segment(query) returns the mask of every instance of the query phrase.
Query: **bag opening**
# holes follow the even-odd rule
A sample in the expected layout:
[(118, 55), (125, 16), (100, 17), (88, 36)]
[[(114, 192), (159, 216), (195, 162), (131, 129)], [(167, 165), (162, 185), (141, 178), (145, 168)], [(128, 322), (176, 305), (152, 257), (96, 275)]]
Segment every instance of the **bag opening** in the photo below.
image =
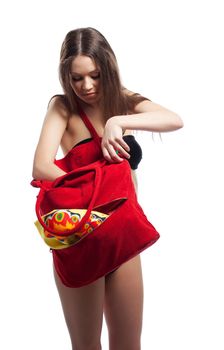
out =
[(121, 197), (123, 198), (118, 198), (112, 201), (108, 202), (98, 205), (92, 209), (99, 211), (108, 215), (110, 215), (127, 200), (127, 197)]

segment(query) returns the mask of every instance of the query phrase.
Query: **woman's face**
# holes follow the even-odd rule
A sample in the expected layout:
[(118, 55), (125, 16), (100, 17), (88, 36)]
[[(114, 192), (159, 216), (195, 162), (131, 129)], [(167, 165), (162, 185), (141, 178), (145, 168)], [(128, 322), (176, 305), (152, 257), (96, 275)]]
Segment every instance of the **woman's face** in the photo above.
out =
[(73, 90), (78, 97), (82, 100), (88, 104), (94, 104), (100, 100), (101, 95), (100, 72), (99, 66), (97, 67), (95, 62), (91, 58), (87, 56), (79, 55), (73, 61), (71, 65), (70, 80), (71, 85)]

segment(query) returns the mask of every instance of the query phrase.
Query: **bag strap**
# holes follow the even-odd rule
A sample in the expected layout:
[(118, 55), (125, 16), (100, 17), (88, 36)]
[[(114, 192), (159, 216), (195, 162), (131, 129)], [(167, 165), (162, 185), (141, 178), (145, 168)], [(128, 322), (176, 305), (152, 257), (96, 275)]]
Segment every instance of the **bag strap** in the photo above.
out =
[[(49, 232), (59, 236), (67, 236), (72, 234), (78, 231), (85, 223), (89, 218), (94, 205), (95, 200), (97, 195), (98, 195), (100, 184), (102, 176), (102, 165), (106, 163), (103, 161), (100, 167), (99, 163), (97, 167), (97, 165), (91, 169), (86, 169), (86, 171), (94, 171), (95, 175), (94, 182), (94, 189), (92, 195), (92, 197), (86, 212), (82, 219), (74, 229), (59, 233), (53, 229), (52, 229), (45, 224), (40, 213), (40, 209), (42, 201), (47, 190), (46, 189), (42, 187), (37, 197), (36, 205), (35, 207), (36, 213), (38, 220), (47, 232)], [(70, 177), (72, 173), (75, 174), (81, 171), (82, 171), (82, 173), (84, 168), (79, 168), (69, 173)], [(74, 209), (76, 208), (72, 208), (70, 209)]]
[(77, 104), (78, 110), (81, 117), (85, 125), (90, 132), (93, 137), (93, 138), (97, 143), (100, 147), (101, 149), (101, 139), (95, 129), (87, 116), (79, 104)]

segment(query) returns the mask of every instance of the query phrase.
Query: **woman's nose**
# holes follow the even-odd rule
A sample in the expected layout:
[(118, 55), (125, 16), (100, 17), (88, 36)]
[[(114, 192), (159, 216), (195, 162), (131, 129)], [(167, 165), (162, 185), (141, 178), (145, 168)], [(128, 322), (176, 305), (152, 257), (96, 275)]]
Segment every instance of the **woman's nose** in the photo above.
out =
[(87, 90), (86, 91), (90, 90), (93, 86), (91, 79), (87, 78), (83, 80), (83, 85), (82, 86), (83, 90)]

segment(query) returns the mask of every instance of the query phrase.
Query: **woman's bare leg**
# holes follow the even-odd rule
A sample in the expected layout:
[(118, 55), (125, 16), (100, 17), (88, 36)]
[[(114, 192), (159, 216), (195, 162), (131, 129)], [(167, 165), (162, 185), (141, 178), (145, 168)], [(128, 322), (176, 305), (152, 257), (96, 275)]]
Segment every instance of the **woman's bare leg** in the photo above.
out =
[(104, 307), (105, 319), (107, 324), (109, 336), (109, 350), (140, 350), (143, 312), (143, 284), (141, 264), (140, 255), (138, 255), (122, 265), (113, 273), (105, 277), (105, 303)]
[(86, 286), (78, 288), (69, 288), (62, 283), (54, 268), (54, 277), (61, 301), (63, 312), (70, 336), (73, 350), (101, 350), (101, 334), (103, 318), (103, 308), (105, 292), (105, 276)]

